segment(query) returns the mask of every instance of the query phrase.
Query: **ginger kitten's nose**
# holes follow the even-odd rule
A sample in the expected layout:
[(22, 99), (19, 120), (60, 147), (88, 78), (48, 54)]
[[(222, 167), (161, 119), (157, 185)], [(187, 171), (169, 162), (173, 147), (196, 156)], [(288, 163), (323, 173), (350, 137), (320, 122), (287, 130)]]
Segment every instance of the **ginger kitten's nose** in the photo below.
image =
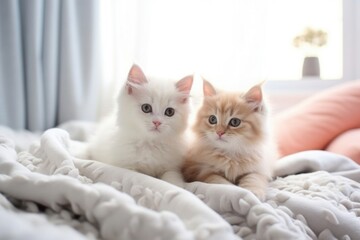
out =
[(160, 126), (162, 123), (159, 121), (156, 120), (152, 121), (156, 128)]
[(220, 131), (216, 131), (217, 134), (220, 138), (223, 134), (224, 136), (225, 131), (219, 130)]

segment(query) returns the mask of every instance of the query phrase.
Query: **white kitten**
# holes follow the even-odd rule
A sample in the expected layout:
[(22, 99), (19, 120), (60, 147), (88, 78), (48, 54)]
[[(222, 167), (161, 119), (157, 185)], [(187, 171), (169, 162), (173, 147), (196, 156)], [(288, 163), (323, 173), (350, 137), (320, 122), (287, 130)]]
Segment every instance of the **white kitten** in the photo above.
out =
[(170, 170), (179, 171), (186, 150), (185, 146), (184, 133), (187, 126), (187, 122), (189, 111), (189, 103), (188, 99), (193, 81), (193, 76), (188, 76), (175, 83), (170, 81), (156, 81), (156, 79), (148, 79), (137, 65), (133, 65), (129, 72), (128, 78), (126, 83), (121, 90), (117, 102), (117, 111), (100, 124), (95, 136), (90, 140), (89, 147), (90, 158), (106, 163), (133, 170), (156, 177), (161, 177), (166, 172)]

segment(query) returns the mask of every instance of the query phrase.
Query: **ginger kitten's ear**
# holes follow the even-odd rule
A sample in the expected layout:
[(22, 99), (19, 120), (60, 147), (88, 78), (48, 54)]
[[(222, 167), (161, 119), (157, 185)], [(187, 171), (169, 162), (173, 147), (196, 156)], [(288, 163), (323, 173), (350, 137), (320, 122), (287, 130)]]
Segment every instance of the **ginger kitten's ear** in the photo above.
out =
[(203, 90), (204, 96), (212, 96), (216, 94), (216, 90), (215, 89), (211, 84), (211, 83), (203, 79)]
[(261, 108), (263, 100), (262, 87), (262, 83), (259, 84), (254, 86), (245, 94), (245, 100), (254, 107), (254, 110), (257, 111)]
[(134, 64), (131, 68), (128, 74), (127, 80), (128, 94), (132, 94), (133, 89), (134, 85), (141, 85), (148, 82), (146, 78), (146, 77), (141, 69), (138, 65)]
[(193, 81), (193, 76), (191, 75), (183, 78), (176, 83), (176, 87), (178, 91), (184, 94), (184, 96), (181, 101), (183, 103), (185, 103), (187, 100), (192, 87)]

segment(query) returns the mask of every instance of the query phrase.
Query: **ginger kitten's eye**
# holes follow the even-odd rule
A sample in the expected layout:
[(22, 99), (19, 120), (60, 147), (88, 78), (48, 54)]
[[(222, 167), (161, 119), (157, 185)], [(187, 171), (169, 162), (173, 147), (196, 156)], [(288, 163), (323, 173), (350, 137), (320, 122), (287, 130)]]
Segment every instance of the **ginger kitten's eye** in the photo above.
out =
[(212, 125), (217, 123), (217, 119), (216, 116), (212, 115), (211, 115), (208, 120), (211, 125), (212, 123)]
[(142, 111), (145, 113), (151, 113), (152, 112), (152, 108), (150, 104), (143, 104), (141, 107)]
[(168, 108), (166, 109), (164, 114), (169, 117), (172, 117), (173, 116), (175, 112), (174, 108)]
[(229, 125), (233, 127), (238, 127), (240, 125), (241, 121), (241, 120), (237, 118), (233, 118), (229, 121)]

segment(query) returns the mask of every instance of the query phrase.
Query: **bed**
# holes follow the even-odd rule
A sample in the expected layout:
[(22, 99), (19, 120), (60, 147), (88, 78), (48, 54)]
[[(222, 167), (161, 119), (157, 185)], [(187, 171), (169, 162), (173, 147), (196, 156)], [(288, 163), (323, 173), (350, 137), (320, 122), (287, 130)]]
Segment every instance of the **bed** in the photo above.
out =
[(95, 128), (90, 123), (70, 122), (40, 134), (13, 131), (4, 127), (0, 128), (0, 239), (242, 239), (360, 239), (360, 166), (345, 156), (324, 151), (305, 151), (289, 155), (277, 161), (274, 179), (269, 184), (265, 201), (261, 202), (249, 191), (235, 186), (208, 184), (199, 182), (187, 183), (181, 188), (159, 179), (124, 169), (85, 159), (76, 158), (71, 153), (84, 147), (87, 138)]

